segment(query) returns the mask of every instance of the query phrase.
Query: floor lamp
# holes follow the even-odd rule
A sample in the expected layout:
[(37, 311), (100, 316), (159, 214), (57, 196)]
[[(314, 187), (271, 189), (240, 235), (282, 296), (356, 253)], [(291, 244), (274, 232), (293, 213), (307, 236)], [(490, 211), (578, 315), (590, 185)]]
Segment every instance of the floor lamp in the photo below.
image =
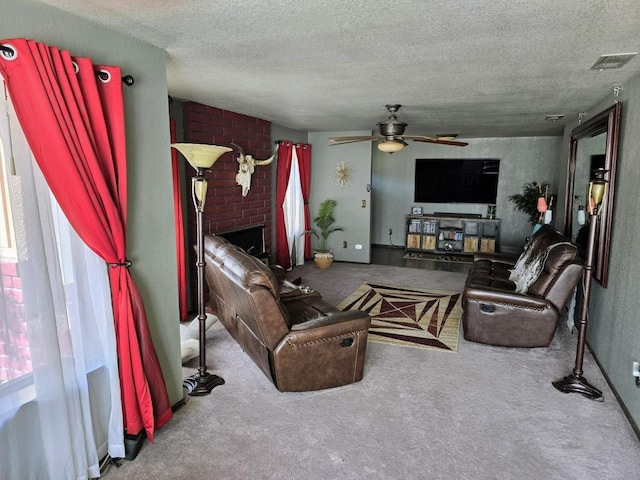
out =
[(578, 338), (575, 365), (572, 373), (560, 380), (552, 382), (553, 386), (558, 390), (564, 393), (578, 393), (590, 399), (603, 401), (602, 392), (590, 384), (583, 376), (583, 362), (586, 338), (589, 302), (592, 279), (592, 271), (594, 260), (595, 241), (597, 233), (599, 219), (602, 208), (602, 204), (607, 188), (607, 182), (604, 178), (605, 170), (599, 169), (595, 174), (593, 179), (589, 184), (587, 200), (587, 209), (590, 215), (589, 233), (587, 247), (587, 254), (583, 276), (583, 292), (578, 330)]
[(182, 153), (190, 164), (196, 171), (196, 176), (192, 177), (192, 198), (196, 213), (197, 227), (196, 237), (197, 245), (197, 291), (199, 334), (199, 365), (197, 373), (187, 378), (183, 383), (191, 396), (202, 396), (210, 394), (214, 387), (224, 384), (224, 380), (220, 377), (207, 372), (206, 359), (206, 317), (204, 301), (204, 249), (203, 214), (207, 191), (207, 181), (205, 177), (205, 172), (212, 167), (221, 155), (232, 150), (232, 148), (214, 145), (182, 143), (176, 143), (171, 146)]

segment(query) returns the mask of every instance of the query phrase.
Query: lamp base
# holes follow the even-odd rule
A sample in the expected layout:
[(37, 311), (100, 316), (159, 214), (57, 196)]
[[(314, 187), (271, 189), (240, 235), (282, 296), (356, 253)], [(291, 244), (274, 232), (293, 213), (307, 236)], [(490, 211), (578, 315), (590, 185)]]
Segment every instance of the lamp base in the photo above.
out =
[(566, 393), (578, 393), (589, 399), (602, 402), (604, 400), (601, 391), (589, 384), (585, 378), (581, 376), (577, 377), (573, 374), (563, 377), (563, 379), (552, 382), (552, 385), (561, 392)]
[(203, 374), (198, 372), (183, 381), (183, 387), (187, 390), (187, 394), (191, 396), (204, 396), (210, 394), (212, 389), (225, 383), (224, 379), (216, 375), (213, 375), (207, 372)]

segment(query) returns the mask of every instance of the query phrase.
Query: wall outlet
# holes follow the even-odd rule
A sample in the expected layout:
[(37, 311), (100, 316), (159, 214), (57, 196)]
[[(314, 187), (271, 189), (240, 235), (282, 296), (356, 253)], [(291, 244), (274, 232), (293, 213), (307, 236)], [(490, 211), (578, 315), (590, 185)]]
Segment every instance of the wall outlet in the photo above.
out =
[(361, 250), (363, 248), (361, 244), (356, 244), (355, 247), (356, 250)]
[(391, 228), (389, 228), (388, 231), (388, 235), (391, 236), (393, 232)]
[(640, 362), (634, 360), (633, 364), (633, 368), (632, 373), (635, 378), (635, 382), (637, 387), (640, 387)]
[(348, 246), (348, 244), (346, 240), (344, 241), (343, 242), (343, 248), (347, 248)]

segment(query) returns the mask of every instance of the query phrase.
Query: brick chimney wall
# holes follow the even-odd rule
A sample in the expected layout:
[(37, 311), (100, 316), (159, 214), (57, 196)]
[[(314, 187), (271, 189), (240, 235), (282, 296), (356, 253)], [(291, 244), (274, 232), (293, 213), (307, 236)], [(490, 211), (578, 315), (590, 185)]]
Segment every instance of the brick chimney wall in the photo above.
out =
[[(267, 166), (257, 166), (252, 176), (251, 187), (246, 197), (242, 197), (241, 188), (235, 181), (235, 176), (238, 170), (237, 152), (224, 153), (207, 174), (208, 189), (203, 218), (203, 228), (205, 233), (216, 233), (250, 226), (265, 225), (264, 235), (266, 251), (271, 251), (271, 183), (272, 173), (275, 163)], [(232, 142), (243, 148), (245, 154), (250, 154), (256, 159), (266, 159), (272, 155), (273, 149), (270, 132), (272, 126), (268, 121), (192, 102), (184, 102), (184, 142), (214, 144), (229, 147)], [(188, 245), (196, 245), (196, 227), (194, 207), (190, 199), (192, 168), (187, 165), (185, 190), (188, 194), (187, 216), (188, 220)], [(196, 294), (197, 287), (195, 262), (196, 258), (193, 248), (189, 246), (187, 264), (191, 285), (191, 310), (197, 310)], [(205, 297), (208, 298), (208, 292), (205, 284)]]
[(0, 316), (0, 384), (19, 377), (32, 371), (31, 354), (27, 333), (21, 281), (19, 274), (17, 260), (5, 258), (0, 260), (0, 277), (4, 294), (2, 307), (7, 315)]

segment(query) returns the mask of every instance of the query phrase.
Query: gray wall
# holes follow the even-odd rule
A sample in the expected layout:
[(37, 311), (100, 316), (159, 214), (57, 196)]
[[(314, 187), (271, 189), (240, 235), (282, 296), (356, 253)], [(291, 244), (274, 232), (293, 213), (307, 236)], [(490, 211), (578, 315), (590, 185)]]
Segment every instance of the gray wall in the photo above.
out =
[[(616, 184), (612, 229), (610, 267), (608, 289), (603, 289), (598, 282), (593, 282), (589, 307), (589, 318), (587, 342), (636, 424), (640, 424), (640, 393), (631, 374), (633, 361), (640, 361), (640, 296), (637, 291), (640, 280), (640, 265), (637, 261), (637, 240), (640, 236), (640, 211), (636, 202), (640, 180), (640, 163), (638, 157), (640, 146), (640, 76), (635, 76), (624, 88), (619, 100), (622, 104), (621, 133), (618, 154)], [(587, 119), (611, 106), (616, 99), (611, 95), (589, 109)], [(571, 130), (577, 125), (577, 121), (565, 129), (565, 143), (563, 150), (568, 155), (568, 140)], [(585, 186), (576, 186), (576, 190), (585, 190)]]
[(64, 12), (30, 0), (3, 0), (1, 9), (0, 31), (3, 38), (25, 37), (70, 50), (73, 55), (92, 57), (95, 62), (122, 66), (123, 74), (134, 75), (135, 86), (124, 88), (127, 137), (129, 196), (127, 240), (128, 257), (133, 263), (131, 271), (143, 297), (151, 332), (165, 378), (171, 403), (175, 403), (182, 398), (182, 376), (180, 356), (178, 303), (170, 153), (165, 54), (162, 50)]
[(467, 147), (446, 146), (415, 142), (411, 142), (404, 150), (390, 155), (373, 148), (373, 205), (372, 244), (389, 244), (388, 228), (392, 228), (391, 244), (404, 246), (406, 242), (405, 233), (405, 216), (411, 212), (411, 206), (422, 206), (424, 213), (444, 212), (481, 214), (486, 217), (487, 204), (422, 204), (413, 202), (415, 158), (497, 158), (501, 160), (498, 189), (496, 215), (501, 221), (501, 246), (506, 247), (521, 248), (532, 230), (526, 215), (513, 209), (513, 203), (508, 200), (509, 196), (521, 192), (524, 184), (528, 182), (549, 183), (553, 193), (558, 191), (556, 164), (561, 161), (562, 137), (519, 137), (515, 138), (497, 138), (469, 139)]
[[(370, 263), (370, 246), (371, 242), (370, 231), (372, 206), (371, 205), (371, 192), (366, 189), (371, 183), (371, 142), (361, 142), (342, 145), (330, 145), (327, 138), (333, 136), (348, 136), (371, 135), (371, 131), (350, 131), (346, 132), (309, 132), (309, 141), (312, 145), (312, 183), (310, 199), (310, 211), (312, 220), (317, 214), (320, 203), (326, 199), (333, 199), (337, 201), (335, 216), (336, 220), (335, 226), (343, 227), (344, 231), (335, 232), (329, 238), (328, 244), (333, 250), (335, 260), (363, 263)], [(334, 177), (335, 166), (343, 161), (352, 169), (351, 181), (345, 186), (338, 185)], [(342, 246), (346, 240), (347, 248)], [(361, 207), (364, 200), (365, 208)], [(355, 248), (359, 245), (360, 249)]]

